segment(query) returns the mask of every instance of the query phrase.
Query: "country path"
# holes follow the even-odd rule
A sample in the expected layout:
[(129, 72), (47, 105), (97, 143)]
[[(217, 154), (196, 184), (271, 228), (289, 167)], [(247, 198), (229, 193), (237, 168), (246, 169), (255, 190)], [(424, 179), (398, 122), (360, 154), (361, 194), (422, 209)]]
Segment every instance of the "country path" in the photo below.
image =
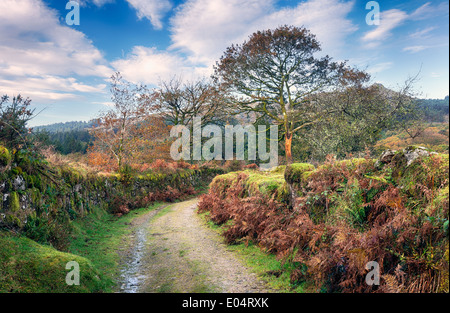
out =
[(120, 292), (213, 292), (228, 293), (232, 292), (245, 293), (273, 292), (255, 274), (251, 272), (233, 252), (227, 249), (221, 236), (209, 228), (196, 212), (197, 198), (163, 207), (157, 210), (151, 211), (135, 219), (131, 225), (133, 229), (132, 239), (133, 243), (128, 254), (124, 257)]

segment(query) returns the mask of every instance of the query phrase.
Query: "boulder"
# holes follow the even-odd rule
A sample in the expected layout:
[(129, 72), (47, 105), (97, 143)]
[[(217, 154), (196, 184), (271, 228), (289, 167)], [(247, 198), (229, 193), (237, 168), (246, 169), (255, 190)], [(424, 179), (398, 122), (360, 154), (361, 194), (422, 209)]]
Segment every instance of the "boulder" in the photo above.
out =
[(410, 166), (417, 158), (422, 157), (426, 157), (432, 154), (435, 154), (435, 152), (430, 152), (427, 148), (420, 146), (409, 146), (399, 152), (395, 150), (388, 149), (383, 152), (380, 157), (375, 164), (377, 167), (382, 164), (388, 164), (394, 161), (397, 165), (406, 163), (406, 167)]
[(404, 156), (406, 160), (406, 166), (408, 166), (412, 164), (417, 158), (422, 157), (426, 157), (430, 155), (430, 153), (428, 149), (424, 147), (420, 146), (407, 146), (403, 151)]
[(385, 151), (381, 154), (381, 155), (378, 161), (379, 163), (388, 164), (391, 162), (396, 153), (396, 150), (393, 150), (389, 149)]

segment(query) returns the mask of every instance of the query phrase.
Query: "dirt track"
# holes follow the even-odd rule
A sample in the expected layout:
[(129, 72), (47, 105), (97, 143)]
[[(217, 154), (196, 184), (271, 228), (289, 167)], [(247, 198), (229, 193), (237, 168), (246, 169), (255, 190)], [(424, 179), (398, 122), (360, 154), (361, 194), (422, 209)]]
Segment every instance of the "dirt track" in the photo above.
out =
[(168, 206), (148, 213), (134, 220), (130, 227), (133, 227), (132, 244), (128, 254), (124, 258), (124, 267), (121, 279), (121, 292), (222, 292), (226, 293), (233, 292), (245, 293), (270, 292), (262, 281), (261, 281), (227, 248), (219, 234), (210, 229), (195, 211), (197, 199), (193, 199)]

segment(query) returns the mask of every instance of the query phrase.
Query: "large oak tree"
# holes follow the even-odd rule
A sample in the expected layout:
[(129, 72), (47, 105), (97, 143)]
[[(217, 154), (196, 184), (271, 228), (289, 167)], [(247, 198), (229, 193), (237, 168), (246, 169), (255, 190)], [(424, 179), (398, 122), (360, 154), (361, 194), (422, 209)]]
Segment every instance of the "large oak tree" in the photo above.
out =
[(328, 92), (340, 86), (352, 84), (356, 86), (368, 80), (368, 74), (348, 67), (345, 62), (333, 62), (329, 56), (318, 57), (314, 56), (321, 51), (320, 45), (315, 36), (308, 29), (292, 26), (283, 26), (273, 30), (258, 31), (252, 34), (247, 41), (240, 45), (233, 45), (228, 48), (215, 67), (214, 78), (224, 86), (235, 96), (230, 106), (237, 112), (255, 112), (260, 115), (269, 117), (275, 123), (281, 127), (281, 133), (285, 141), (286, 163), (292, 163), (291, 147), (293, 135), (309, 126), (319, 122), (332, 113), (334, 109), (320, 104), (316, 95), (322, 92)]

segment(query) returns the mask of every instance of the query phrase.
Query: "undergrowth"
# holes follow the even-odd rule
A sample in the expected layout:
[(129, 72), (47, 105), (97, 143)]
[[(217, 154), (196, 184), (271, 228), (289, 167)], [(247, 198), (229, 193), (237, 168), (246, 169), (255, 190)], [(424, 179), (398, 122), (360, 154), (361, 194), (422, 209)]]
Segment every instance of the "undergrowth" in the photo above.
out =
[[(401, 162), (381, 165), (370, 159), (356, 159), (340, 161), (330, 160), (313, 170), (309, 167), (298, 167), (309, 171), (300, 171), (300, 177), (288, 177), (295, 182), (297, 197), (293, 206), (277, 199), (279, 189), (249, 192), (253, 173), (246, 171), (216, 177), (211, 184), (209, 193), (201, 197), (199, 212), (209, 212), (209, 219), (217, 225), (225, 225), (222, 232), (228, 244), (253, 243), (266, 252), (274, 254), (279, 260), (292, 266), (290, 273), (290, 284), (313, 283), (315, 291), (342, 292), (448, 292), (448, 155), (433, 154), (428, 157), (418, 159), (408, 167)], [(375, 260), (380, 265), (381, 285), (365, 284), (366, 264)]]

